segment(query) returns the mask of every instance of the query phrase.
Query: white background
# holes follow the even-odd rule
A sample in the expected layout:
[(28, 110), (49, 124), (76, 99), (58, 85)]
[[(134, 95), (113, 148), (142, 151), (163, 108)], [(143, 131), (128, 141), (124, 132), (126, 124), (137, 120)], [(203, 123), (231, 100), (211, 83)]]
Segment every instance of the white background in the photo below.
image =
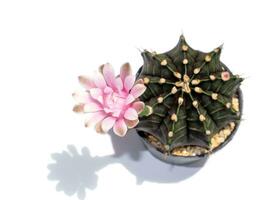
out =
[[(266, 128), (267, 111), (266, 107), (267, 39), (266, 21), (267, 17), (267, 7), (264, 1), (188, 1), (153, 1), (137, 0), (133, 1), (45, 0), (0, 0), (0, 161), (0, 199), (36, 199), (40, 200), (55, 199), (59, 200), (72, 199), (221, 199), (231, 198), (266, 199), (266, 181), (267, 177), (266, 148), (267, 133)], [(221, 59), (234, 73), (238, 73), (247, 78), (242, 85), (244, 96), (244, 120), (233, 141), (225, 148), (211, 157), (203, 167), (181, 167), (167, 165), (153, 158), (143, 147), (134, 132), (123, 139), (113, 136), (96, 134), (94, 130), (84, 128), (83, 123), (84, 118), (73, 113), (72, 108), (74, 102), (71, 96), (73, 91), (81, 89), (77, 80), (78, 75), (90, 73), (100, 65), (108, 61), (119, 71), (120, 65), (129, 60), (135, 72), (142, 64), (142, 59), (137, 48), (153, 49), (159, 52), (167, 51), (177, 43), (179, 36), (182, 32), (191, 46), (204, 51), (208, 51), (224, 42), (224, 47)]]

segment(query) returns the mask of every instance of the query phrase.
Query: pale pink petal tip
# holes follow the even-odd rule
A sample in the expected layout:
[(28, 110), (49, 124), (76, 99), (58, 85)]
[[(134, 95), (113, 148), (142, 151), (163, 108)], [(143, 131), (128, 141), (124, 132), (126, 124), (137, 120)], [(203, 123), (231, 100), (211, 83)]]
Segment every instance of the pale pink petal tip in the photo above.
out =
[(133, 108), (128, 108), (125, 113), (124, 115), (124, 119), (125, 118), (129, 120), (134, 120), (138, 119), (138, 115), (137, 111)]
[(114, 117), (108, 117), (104, 119), (101, 124), (101, 127), (104, 132), (108, 132), (113, 126), (115, 124), (116, 118)]
[(93, 87), (95, 87), (94, 81), (88, 76), (79, 76), (78, 79), (80, 83), (84, 88), (89, 89)]
[(102, 129), (101, 122), (99, 122), (95, 124), (95, 128), (96, 132), (101, 134), (106, 132)]
[(126, 77), (124, 81), (124, 87), (127, 92), (130, 91), (134, 84), (135, 80), (135, 76), (130, 75)]
[(120, 77), (123, 82), (127, 76), (132, 75), (132, 73), (131, 68), (129, 63), (125, 63), (124, 66), (123, 64), (120, 70)]
[(84, 104), (77, 104), (79, 105), (75, 105), (73, 108), (73, 112), (79, 113), (83, 113), (84, 111)]
[(116, 87), (115, 76), (114, 71), (112, 67), (112, 66), (108, 63), (104, 65), (103, 70), (103, 75), (107, 84), (111, 87), (113, 88)]
[(103, 69), (105, 65), (103, 64), (99, 66), (98, 70), (102, 75), (103, 73)]
[(84, 112), (86, 113), (90, 112), (94, 112), (103, 110), (102, 106), (98, 103), (96, 102), (90, 102), (86, 104), (85, 104), (83, 108)]
[(103, 103), (103, 94), (101, 89), (97, 88), (93, 88), (89, 90), (91, 97), (101, 103)]
[(145, 106), (145, 104), (143, 102), (139, 101), (135, 102), (134, 102), (132, 106), (137, 112), (139, 114), (142, 112)]
[(74, 92), (72, 95), (75, 101), (79, 103), (84, 103), (88, 102), (88, 101), (90, 97), (89, 98), (89, 93), (87, 92)]
[(130, 94), (131, 94), (136, 98), (137, 98), (142, 95), (145, 91), (146, 89), (145, 85), (141, 84), (137, 84), (131, 89)]
[(102, 74), (98, 73), (95, 73), (94, 76), (94, 83), (97, 88), (105, 88), (106, 86), (106, 82)]
[(123, 83), (120, 77), (117, 77), (115, 81), (116, 85), (116, 88), (119, 90), (117, 91), (121, 91), (123, 88)]
[(134, 83), (137, 84), (144, 84), (144, 83), (143, 79), (139, 79)]
[(124, 120), (122, 119), (120, 119), (116, 121), (114, 127), (113, 125), (113, 130), (115, 134), (121, 137), (125, 136), (127, 132), (127, 126)]
[(125, 119), (125, 122), (128, 128), (134, 128), (139, 122), (139, 120), (138, 119), (134, 120), (129, 120)]
[(88, 127), (92, 125), (96, 125), (95, 124), (102, 121), (106, 116), (105, 112), (101, 111), (97, 111), (99, 112), (91, 113), (89, 114), (91, 114), (89, 118), (87, 120), (86, 118), (85, 125), (87, 127)]
[(135, 97), (131, 94), (130, 93), (127, 97), (125, 102), (126, 104), (127, 105), (133, 102), (134, 100), (135, 102)]

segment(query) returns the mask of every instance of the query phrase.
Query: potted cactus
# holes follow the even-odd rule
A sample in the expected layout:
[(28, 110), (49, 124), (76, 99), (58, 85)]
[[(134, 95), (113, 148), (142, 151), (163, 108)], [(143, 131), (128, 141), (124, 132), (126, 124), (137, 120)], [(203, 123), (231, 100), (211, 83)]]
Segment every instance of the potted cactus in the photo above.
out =
[(193, 49), (186, 42), (184, 36), (181, 36), (177, 46), (165, 53), (159, 54), (145, 50), (141, 53), (145, 62), (136, 75), (132, 74), (129, 63), (122, 65), (119, 77), (114, 75), (114, 71), (110, 64), (100, 65), (99, 72), (90, 77), (80, 76), (79, 80), (86, 90), (81, 93), (74, 93), (74, 98), (79, 102), (73, 109), (79, 113), (85, 113), (90, 116), (86, 121), (85, 126), (95, 125), (96, 131), (102, 133), (111, 130), (118, 136), (124, 136), (128, 129), (135, 128), (150, 152), (158, 158), (166, 162), (176, 164), (185, 164), (205, 158), (210, 154), (221, 148), (230, 141), (237, 129), (240, 122), (242, 111), (242, 94), (239, 87), (243, 79), (237, 75), (233, 75), (229, 69), (220, 61), (221, 46), (208, 53), (204, 53)]
[(142, 54), (144, 61), (143, 67), (139, 70), (138, 79), (142, 79), (147, 88), (139, 99), (145, 103), (145, 107), (141, 115), (140, 122), (136, 128), (139, 134), (152, 154), (164, 161), (177, 164), (182, 164), (198, 160), (205, 157), (218, 149), (224, 145), (231, 139), (239, 124), (241, 116), (242, 106), (242, 95), (239, 86), (243, 79), (237, 75), (233, 75), (229, 69), (220, 61), (220, 57), (222, 46), (215, 49), (211, 52), (205, 53), (192, 49), (185, 40), (184, 36), (181, 36), (177, 46), (168, 52), (160, 54), (149, 52), (145, 50)]

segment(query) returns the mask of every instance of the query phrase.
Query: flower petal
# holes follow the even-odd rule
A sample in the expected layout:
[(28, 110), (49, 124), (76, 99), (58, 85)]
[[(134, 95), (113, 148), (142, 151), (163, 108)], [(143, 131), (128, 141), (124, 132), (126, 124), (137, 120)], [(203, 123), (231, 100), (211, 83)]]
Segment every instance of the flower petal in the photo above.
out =
[(124, 81), (124, 87), (127, 92), (130, 91), (134, 84), (135, 80), (135, 76), (131, 75), (130, 75), (126, 77)]
[(81, 85), (85, 88), (89, 90), (90, 89), (94, 87), (95, 87), (95, 85), (93, 79), (89, 76), (79, 76), (78, 78)]
[(86, 104), (85, 104), (83, 108), (83, 111), (86, 113), (90, 112), (94, 112), (99, 111), (104, 109), (102, 107), (99, 103), (95, 102), (90, 102)]
[(98, 70), (102, 75), (103, 73), (103, 69), (105, 65), (103, 64), (99, 66)]
[(104, 93), (106, 94), (110, 94), (114, 91), (113, 90), (112, 88), (107, 86), (104, 90)]
[(134, 96), (131, 94), (129, 94), (126, 99), (125, 102), (126, 106), (127, 105), (131, 103), (135, 100)]
[(130, 94), (131, 94), (136, 98), (140, 96), (144, 93), (146, 89), (145, 85), (141, 84), (137, 84), (131, 89)]
[(145, 104), (141, 101), (136, 101), (138, 102), (134, 102), (132, 105), (132, 107), (136, 110), (138, 114), (142, 112), (145, 106)]
[(95, 84), (97, 88), (102, 88), (102, 89), (106, 87), (106, 82), (102, 74), (98, 73), (95, 73), (94, 76), (94, 84)]
[(138, 119), (134, 120), (129, 120), (125, 119), (125, 122), (128, 128), (134, 128), (139, 122), (139, 120)]
[(73, 108), (73, 112), (79, 113), (83, 113), (84, 109), (84, 104), (77, 104), (79, 105), (75, 105)]
[(122, 119), (120, 119), (116, 121), (114, 127), (113, 125), (113, 130), (115, 134), (121, 137), (125, 136), (127, 132), (127, 126), (124, 120)]
[(101, 125), (101, 121), (95, 124), (95, 128), (96, 132), (101, 134), (104, 133), (105, 133), (102, 128)]
[(120, 77), (117, 77), (115, 81), (116, 83), (116, 88), (119, 90), (117, 91), (121, 91), (123, 88), (123, 83)]
[(89, 90), (91, 97), (96, 100), (102, 104), (103, 104), (103, 94), (101, 90), (102, 89), (97, 88), (93, 88)]
[(116, 88), (115, 78), (114, 71), (112, 67), (109, 63), (108, 63), (104, 65), (103, 70), (103, 75), (107, 84), (114, 89), (115, 88)]
[(124, 114), (124, 118), (125, 118), (129, 120), (134, 120), (138, 119), (138, 115), (137, 111), (133, 108), (132, 109), (131, 107), (127, 109)]
[(77, 101), (79, 103), (86, 103), (88, 102), (90, 98), (90, 94), (89, 93), (84, 91), (83, 92), (77, 91), (79, 92), (74, 92), (72, 95), (75, 101)]
[(90, 117), (87, 119), (86, 118), (85, 125), (87, 127), (88, 127), (97, 123), (104, 119), (106, 117), (106, 113), (103, 111), (98, 111), (100, 112), (91, 113)]
[(120, 70), (120, 77), (123, 82), (124, 82), (125, 78), (130, 75), (132, 74), (130, 64), (128, 63), (124, 63), (126, 64), (123, 64)]
[(108, 132), (113, 126), (115, 124), (116, 118), (114, 117), (108, 117), (104, 119), (101, 124), (101, 127), (104, 132)]
[(144, 84), (144, 83), (143, 79), (139, 79), (134, 83), (137, 84)]

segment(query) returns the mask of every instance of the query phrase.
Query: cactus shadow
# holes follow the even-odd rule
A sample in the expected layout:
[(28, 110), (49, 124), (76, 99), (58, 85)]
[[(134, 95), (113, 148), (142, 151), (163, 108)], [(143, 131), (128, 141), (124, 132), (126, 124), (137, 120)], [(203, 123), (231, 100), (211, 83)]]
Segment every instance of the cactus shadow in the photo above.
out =
[(141, 185), (144, 181), (162, 183), (175, 183), (186, 179), (198, 172), (205, 163), (206, 160), (194, 163), (190, 165), (184, 166), (171, 165), (163, 162), (155, 158), (147, 151), (139, 137), (134, 131), (130, 131), (126, 137), (122, 138), (110, 133), (111, 140), (114, 150), (114, 154), (105, 156), (91, 156), (89, 149), (87, 147), (83, 147), (79, 152), (74, 145), (68, 145), (66, 149), (59, 153), (54, 153), (50, 155), (54, 161), (47, 166), (49, 171), (48, 180), (57, 181), (56, 190), (64, 192), (66, 195), (70, 196), (77, 195), (78, 199), (82, 200), (85, 199), (87, 190), (93, 190), (97, 187), (98, 181), (98, 171), (110, 165), (119, 163), (123, 166), (132, 174), (136, 177), (136, 184)]

